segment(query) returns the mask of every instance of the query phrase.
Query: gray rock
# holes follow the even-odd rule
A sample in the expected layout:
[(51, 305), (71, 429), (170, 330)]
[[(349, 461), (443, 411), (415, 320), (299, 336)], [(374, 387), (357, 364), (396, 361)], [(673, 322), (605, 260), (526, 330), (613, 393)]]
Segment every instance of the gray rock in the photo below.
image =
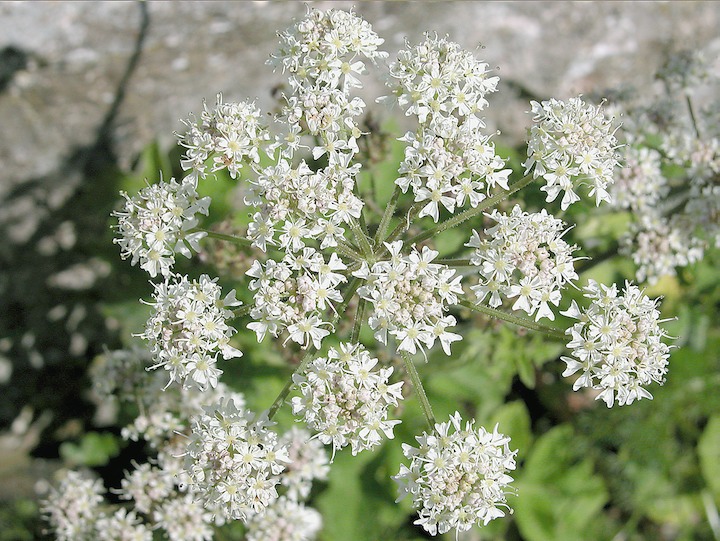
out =
[[(620, 85), (648, 86), (667, 49), (697, 47), (720, 51), (720, 4), (712, 2), (619, 3), (613, 2), (436, 2), (430, 3), (360, 2), (355, 7), (386, 40), (386, 49), (394, 53), (406, 38), (416, 42), (425, 30), (437, 31), (471, 49), (483, 45), (478, 55), (497, 68), (501, 81), (500, 91), (492, 97), (488, 118), (491, 129), (499, 128), (510, 141), (519, 141), (526, 129), (527, 93), (543, 98), (562, 97)], [(91, 143), (113, 97), (134, 45), (140, 18), (139, 4), (123, 2), (0, 2), (0, 51), (8, 54), (0, 72), (0, 160), (4, 169), (0, 184), (0, 199), (16, 184), (54, 172), (74, 148)], [(264, 110), (273, 105), (269, 90), (283, 79), (263, 63), (275, 47), (276, 33), (304, 14), (306, 4), (298, 2), (148, 2), (150, 25), (139, 65), (130, 82), (113, 130), (121, 165), (128, 166), (141, 149), (156, 137), (168, 148), (173, 142), (172, 132), (180, 127), (178, 120), (201, 108), (203, 98), (211, 102), (220, 90), (228, 100), (254, 98)], [(368, 102), (384, 91), (379, 73), (363, 89)], [(311, 2), (311, 6), (352, 8), (350, 2)]]

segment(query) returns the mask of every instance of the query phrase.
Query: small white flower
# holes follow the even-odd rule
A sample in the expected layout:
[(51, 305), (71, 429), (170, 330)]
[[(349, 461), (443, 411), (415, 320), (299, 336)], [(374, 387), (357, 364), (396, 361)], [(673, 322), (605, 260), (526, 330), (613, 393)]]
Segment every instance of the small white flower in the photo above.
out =
[(149, 304), (154, 307), (154, 312), (147, 322), (145, 332), (139, 336), (147, 340), (156, 362), (152, 368), (164, 367), (169, 372), (170, 382), (177, 381), (187, 385), (192, 382), (202, 388), (216, 387), (221, 370), (216, 367), (218, 353), (226, 359), (242, 356), (241, 352), (227, 343), (236, 330), (227, 324), (227, 320), (233, 317), (230, 307), (242, 304), (235, 297), (234, 289), (222, 299), (220, 286), (205, 274), (198, 279), (190, 281), (186, 276), (175, 276), (155, 286), (154, 302)]
[(186, 457), (186, 466), (191, 490), (196, 491), (209, 506), (217, 506), (226, 518), (247, 520), (249, 514), (260, 513), (278, 498), (277, 486), (280, 481), (279, 476), (289, 461), (286, 446), (280, 444), (276, 434), (268, 429), (269, 423), (262, 418), (256, 418), (251, 412), (238, 408), (230, 398), (208, 409), (205, 414), (192, 418), (192, 434)]
[(188, 245), (196, 252), (199, 247), (197, 242), (207, 234), (203, 232), (186, 232), (197, 226), (196, 213), (208, 215), (209, 197), (199, 198), (193, 185), (188, 182), (178, 183), (172, 178), (169, 182), (161, 181), (157, 184), (149, 185), (132, 198), (125, 193), (121, 193), (126, 200), (124, 209), (112, 213), (118, 220), (117, 230), (119, 237), (114, 239), (115, 243), (120, 245), (122, 259), (131, 257), (131, 265), (138, 264), (153, 277), (161, 274), (167, 277), (170, 273), (175, 261), (175, 253), (178, 252), (188, 257), (192, 256)]
[[(425, 246), (420, 253), (414, 246), (408, 256), (402, 255), (403, 241), (397, 241), (386, 245), (391, 259), (373, 264), (372, 268), (363, 267), (353, 275), (364, 278), (367, 283), (358, 289), (358, 294), (372, 304), (373, 310), (368, 322), (375, 333), (375, 338), (385, 344), (388, 332), (398, 340), (397, 350), (415, 354), (418, 349), (431, 348), (439, 337), (444, 351), (449, 355), (449, 344), (460, 336), (446, 331), (456, 320), (445, 318), (448, 306), (457, 303), (458, 295), (462, 293), (461, 277), (456, 275), (455, 270), (433, 262), (439, 253)], [(442, 331), (438, 333), (438, 324), (442, 326)]]
[(70, 471), (62, 481), (59, 487), (51, 489), (49, 496), (43, 503), (42, 511), (53, 529), (58, 541), (91, 541), (95, 538), (96, 524), (101, 515), (99, 506), (103, 499), (102, 495), (105, 491), (101, 481), (96, 479), (91, 479), (76, 471)]
[(251, 514), (247, 524), (247, 541), (311, 541), (315, 539), (322, 526), (322, 518), (319, 512), (312, 508), (283, 496), (278, 499), (270, 505), (261, 513)]
[(539, 213), (524, 213), (517, 204), (509, 215), (495, 211), (488, 216), (498, 223), (485, 231), (483, 240), (475, 230), (466, 246), (475, 248), (470, 260), (478, 269), (480, 284), (471, 287), (480, 303), (491, 293), (490, 306), (496, 307), (503, 303), (501, 297), (516, 298), (512, 309), (525, 311), (530, 316), (535, 316), (536, 321), (544, 317), (551, 320), (555, 318), (551, 305), (557, 306), (561, 300), (560, 292), (567, 283), (578, 278), (573, 267), (572, 253), (578, 248), (561, 239), (567, 230), (565, 224), (547, 213), (544, 209)]

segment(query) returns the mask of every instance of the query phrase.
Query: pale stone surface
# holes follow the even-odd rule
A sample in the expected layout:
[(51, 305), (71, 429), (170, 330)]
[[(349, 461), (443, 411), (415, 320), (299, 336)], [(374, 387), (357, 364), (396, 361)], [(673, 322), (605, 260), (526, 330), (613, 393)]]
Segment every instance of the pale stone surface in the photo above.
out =
[[(720, 2), (443, 2), (421, 3), (387, 2), (310, 2), (314, 7), (355, 7), (386, 40), (386, 49), (393, 53), (406, 37), (415, 42), (426, 29), (439, 32), (469, 48), (484, 46), (477, 54), (497, 68), (502, 82), (488, 112), (489, 125), (515, 140), (523, 135), (526, 124), (527, 99), (519, 100), (517, 85), (542, 98), (563, 97), (623, 84), (648, 85), (666, 50), (693, 47), (707, 48), (717, 54), (720, 49)], [(16, 183), (56, 171), (72, 149), (92, 141), (111, 101), (133, 47), (140, 18), (139, 4), (132, 2), (0, 2), (0, 51), (20, 51), (26, 66), (11, 71), (0, 97), (0, 161), (3, 165), (0, 198)], [(148, 2), (150, 27), (137, 71), (133, 75), (115, 127), (115, 139), (122, 164), (128, 165), (140, 149), (157, 136), (169, 148), (173, 130), (181, 128), (178, 120), (201, 108), (202, 98), (213, 101), (215, 93), (222, 90), (228, 99), (255, 98), (264, 110), (271, 106), (270, 88), (283, 79), (263, 63), (275, 46), (275, 33), (305, 13), (304, 2)], [(379, 74), (365, 89), (365, 97), (377, 96), (383, 89)]]

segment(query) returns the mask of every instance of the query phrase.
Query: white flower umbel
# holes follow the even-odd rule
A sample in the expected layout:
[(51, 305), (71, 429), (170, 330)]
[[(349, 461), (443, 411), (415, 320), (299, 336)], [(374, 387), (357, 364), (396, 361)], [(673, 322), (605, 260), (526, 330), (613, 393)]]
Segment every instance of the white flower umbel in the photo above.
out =
[(486, 230), (483, 238), (474, 230), (467, 246), (475, 249), (470, 259), (471, 263), (479, 268), (480, 283), (471, 287), (477, 297), (477, 302), (481, 303), (490, 294), (489, 305), (494, 308), (502, 304), (502, 297), (516, 298), (512, 308), (516, 310), (523, 310), (530, 316), (535, 315), (536, 321), (544, 317), (554, 321), (555, 317), (550, 305), (557, 306), (561, 299), (561, 291), (567, 283), (577, 279), (572, 254), (577, 248), (561, 239), (567, 231), (566, 224), (550, 215), (544, 209), (539, 213), (525, 213), (517, 204), (509, 215), (494, 211), (489, 216), (498, 224)]
[(636, 286), (626, 282), (625, 287), (620, 294), (614, 284), (609, 287), (590, 280), (584, 295), (592, 302), (587, 309), (580, 309), (574, 300), (569, 309), (561, 314), (580, 320), (565, 332), (572, 338), (567, 346), (572, 352), (573, 357), (560, 357), (568, 365), (562, 376), (568, 376), (581, 372), (573, 387), (574, 391), (584, 387), (601, 391), (596, 398), (603, 400), (609, 408), (616, 403), (621, 406), (643, 398), (653, 398), (644, 386), (655, 382), (662, 385), (666, 373), (670, 347), (661, 340), (668, 336), (659, 325), (661, 321), (656, 301), (651, 300)]
[(401, 140), (406, 141), (405, 157), (399, 169), (400, 177), (395, 181), (405, 194), (410, 186), (417, 202), (422, 204), (418, 217), (431, 216), (438, 223), (440, 205), (451, 213), (468, 203), (475, 208), (497, 184), (506, 190), (510, 169), (504, 169), (505, 162), (497, 156), (489, 135), (483, 134), (484, 122), (478, 115), (487, 105), (485, 95), (496, 90), (498, 76), (488, 76), (488, 64), (476, 60), (473, 55), (456, 44), (445, 39), (426, 35), (426, 41), (415, 47), (400, 51), (397, 60), (391, 64), (389, 85), (401, 108), (405, 109), (407, 115), (418, 115), (419, 127), (415, 132), (408, 132)]
[(456, 304), (462, 292), (461, 277), (456, 275), (456, 271), (444, 265), (432, 263), (439, 253), (425, 246), (419, 251), (413, 246), (409, 255), (402, 255), (403, 241), (384, 244), (390, 253), (390, 260), (374, 263), (371, 269), (365, 263), (354, 275), (366, 280), (366, 284), (358, 289), (358, 295), (372, 304), (373, 310), (368, 323), (375, 332), (375, 339), (386, 345), (388, 332), (398, 340), (397, 350), (415, 354), (418, 349), (431, 348), (439, 338), (445, 354), (450, 355), (450, 343), (460, 340), (461, 336), (447, 330), (455, 325), (456, 321), (452, 315), (447, 314), (448, 306)]
[(147, 525), (143, 524), (141, 518), (137, 516), (134, 511), (129, 511), (125, 508), (121, 508), (116, 510), (114, 514), (110, 516), (103, 516), (97, 523), (97, 541), (152, 541), (153, 537), (152, 530)]
[(247, 520), (248, 513), (261, 513), (278, 498), (277, 486), (280, 482), (279, 476), (289, 461), (287, 447), (279, 444), (277, 434), (268, 428), (271, 423), (247, 410), (239, 409), (231, 399), (206, 409), (206, 413), (192, 419), (192, 434), (186, 457), (186, 467), (189, 477), (189, 489), (205, 501), (206, 507), (219, 508), (225, 518)]
[(509, 509), (505, 494), (514, 492), (509, 485), (513, 480), (507, 472), (516, 468), (515, 457), (517, 451), (509, 451), (510, 438), (497, 432), (497, 425), (491, 434), (482, 427), (474, 428), (474, 420), (466, 422), (463, 428), (460, 414), (456, 412), (447, 423), (438, 423), (431, 434), (424, 433), (416, 438), (419, 448), (403, 443), (403, 452), (410, 461), (410, 466), (401, 465), (400, 472), (392, 478), (398, 483), (400, 495), (397, 502), (410, 495), (419, 517), (415, 522), (432, 535), (443, 534), (454, 528), (457, 532), (466, 531), (476, 524), (486, 524), (493, 519), (504, 516), (505, 512), (501, 508)]
[(184, 134), (177, 134), (180, 144), (187, 149), (181, 163), (182, 169), (192, 171), (185, 180), (196, 185), (197, 180), (206, 176), (206, 161), (213, 155), (211, 172), (227, 169), (232, 179), (236, 178), (245, 163), (258, 163), (260, 159), (259, 149), (263, 149), (270, 137), (266, 126), (260, 122), (262, 112), (252, 103), (223, 103), (222, 95), (218, 93), (215, 107), (210, 109), (205, 105), (199, 121), (193, 118), (183, 122), (189, 127)]
[(655, 284), (662, 276), (675, 276), (677, 267), (683, 267), (703, 259), (705, 242), (696, 236), (693, 221), (698, 215), (692, 217), (678, 214), (667, 219), (658, 214), (649, 213), (640, 216), (638, 221), (631, 225), (629, 233), (621, 238), (620, 247), (621, 253), (629, 256), (637, 266), (636, 275), (637, 280), (641, 282), (647, 281), (651, 285)]
[(488, 105), (484, 95), (496, 91), (499, 77), (489, 75), (488, 64), (477, 60), (472, 54), (455, 43), (436, 35), (426, 34), (425, 41), (413, 47), (409, 46), (399, 52), (396, 60), (390, 66), (390, 77), (388, 85), (406, 115), (416, 115), (421, 124), (428, 124), (438, 116), (447, 117), (455, 114), (460, 118), (474, 116)]
[(247, 522), (246, 541), (311, 541), (315, 539), (322, 526), (322, 518), (319, 512), (312, 508), (285, 497), (281, 497), (262, 512), (251, 516)]
[(262, 341), (267, 333), (276, 337), (286, 329), (288, 333), (288, 338), (306, 348), (311, 344), (319, 350), (323, 338), (330, 334), (331, 322), (326, 320), (331, 318), (335, 311), (335, 305), (343, 300), (337, 287), (348, 279), (340, 272), (347, 268), (337, 254), (332, 254), (327, 261), (321, 253), (309, 247), (296, 254), (288, 254), (279, 262), (269, 259), (263, 264), (256, 260), (246, 274), (252, 278), (248, 286), (249, 290), (254, 292), (254, 305), (249, 313), (254, 321), (247, 326), (256, 333), (258, 341)]
[(241, 302), (236, 300), (234, 289), (221, 299), (221, 289), (216, 280), (204, 274), (197, 280), (189, 280), (186, 276), (176, 275), (155, 286), (154, 302), (148, 303), (155, 309), (147, 322), (145, 332), (140, 336), (148, 341), (156, 364), (152, 368), (163, 367), (168, 371), (170, 378), (168, 385), (175, 381), (187, 385), (192, 383), (202, 388), (215, 387), (222, 372), (216, 365), (218, 354), (226, 359), (242, 356), (241, 352), (228, 344), (236, 330), (226, 323), (234, 315), (228, 307), (238, 306)]
[(206, 235), (204, 232), (188, 232), (198, 224), (196, 217), (197, 213), (207, 215), (210, 202), (210, 197), (199, 198), (192, 183), (187, 182), (177, 183), (173, 178), (169, 182), (161, 181), (156, 184), (149, 185), (132, 198), (122, 191), (121, 195), (126, 199), (124, 210), (112, 212), (118, 219), (117, 231), (119, 235), (113, 242), (120, 245), (122, 259), (131, 258), (131, 265), (138, 264), (154, 278), (159, 273), (165, 276), (169, 276), (175, 261), (175, 253), (181, 253), (187, 257), (191, 257), (191, 250), (198, 251), (198, 241)]
[[(148, 371), (147, 367), (152, 364), (150, 352), (146, 349), (133, 348), (128, 350), (117, 350), (105, 353), (94, 360), (90, 370), (94, 390), (100, 402), (118, 401), (122, 403), (131, 403), (139, 409), (138, 415), (121, 430), (122, 438), (136, 441), (143, 439), (158, 451), (179, 434), (189, 430), (189, 418), (202, 413), (204, 405), (231, 396), (238, 407), (244, 407), (244, 396), (231, 390), (220, 381), (215, 388), (202, 389), (198, 386), (173, 386), (168, 388), (166, 374), (161, 371)], [(144, 481), (139, 481), (138, 486), (151, 483)]]
[(287, 488), (286, 496), (293, 501), (303, 501), (308, 498), (314, 479), (326, 480), (329, 470), (329, 459), (323, 443), (318, 439), (313, 439), (307, 430), (294, 426), (280, 437), (279, 443), (287, 448), (290, 462), (281, 476), (281, 484)]
[(103, 494), (105, 490), (101, 481), (97, 479), (91, 479), (77, 471), (70, 471), (57, 488), (52, 489), (47, 499), (43, 502), (42, 509), (58, 541), (95, 541), (96, 523), (101, 516), (100, 505), (103, 501)]
[(384, 41), (373, 30), (370, 24), (350, 11), (331, 9), (323, 11), (308, 7), (307, 16), (289, 29), (279, 34), (280, 47), (268, 63), (289, 74), (289, 81), (293, 89), (325, 85), (332, 88), (339, 87), (344, 89), (362, 86), (355, 75), (365, 72), (365, 65), (359, 58), (364, 57), (373, 60), (386, 57), (387, 53), (377, 49)]
[(169, 497), (175, 491), (175, 483), (171, 475), (162, 469), (154, 466), (149, 463), (137, 464), (135, 469), (126, 473), (121, 482), (121, 488), (116, 492), (121, 499), (133, 501), (135, 510), (144, 514), (149, 514), (152, 508)]
[(246, 200), (258, 209), (249, 226), (248, 235), (255, 245), (264, 251), (268, 245), (278, 246), (286, 252), (301, 252), (308, 242), (313, 243), (319, 238), (321, 249), (337, 246), (337, 241), (343, 237), (344, 226), (360, 217), (364, 202), (353, 193), (355, 176), (359, 170), (359, 164), (350, 166), (347, 160), (342, 164), (313, 171), (304, 160), (294, 168), (288, 161), (281, 159), (275, 164), (260, 170), (256, 179), (249, 182), (253, 195)]
[(612, 119), (606, 119), (600, 107), (592, 106), (577, 97), (566, 102), (555, 99), (541, 102), (531, 101), (534, 124), (530, 130), (527, 153), (529, 158), (523, 164), (528, 174), (532, 169), (534, 178), (543, 177), (547, 184), (540, 189), (547, 192), (547, 202), (554, 201), (560, 193), (564, 192), (561, 204), (563, 210), (580, 199), (574, 190), (577, 185), (590, 184), (589, 196), (595, 196), (597, 206), (602, 201), (610, 201), (608, 187), (613, 181), (613, 173), (618, 163), (616, 152), (617, 144)]
[(165, 532), (169, 541), (210, 541), (215, 538), (212, 526), (213, 520), (211, 514), (205, 510), (200, 502), (194, 500), (192, 495), (185, 494), (165, 501), (153, 513), (153, 519), (156, 525)]
[(638, 148), (632, 146), (626, 146), (623, 150), (623, 163), (609, 190), (612, 199), (611, 206), (621, 209), (628, 209), (638, 213), (654, 209), (661, 200), (666, 197), (670, 190), (667, 179), (663, 176), (661, 169), (661, 154), (656, 150), (644, 147)]
[(302, 416), (309, 427), (317, 432), (318, 439), (324, 443), (333, 445), (333, 454), (350, 443), (353, 455), (380, 444), (384, 437), (394, 438), (393, 428), (400, 420), (388, 420), (388, 407), (397, 406), (402, 397), (401, 391), (402, 383), (387, 384), (393, 371), (392, 367), (375, 369), (378, 362), (361, 344), (340, 344), (339, 349), (331, 348), (326, 357), (319, 357), (313, 360), (304, 374), (295, 374), (293, 378), (302, 396), (292, 398), (293, 413)]

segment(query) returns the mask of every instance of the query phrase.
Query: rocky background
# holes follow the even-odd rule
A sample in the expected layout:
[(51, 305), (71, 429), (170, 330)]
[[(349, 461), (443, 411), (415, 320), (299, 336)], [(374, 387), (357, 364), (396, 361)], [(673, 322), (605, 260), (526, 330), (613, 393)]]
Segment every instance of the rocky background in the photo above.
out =
[[(179, 128), (178, 120), (201, 108), (202, 98), (212, 101), (219, 90), (229, 99), (255, 98), (265, 110), (272, 104), (270, 89), (282, 79), (263, 63), (275, 47), (275, 34), (305, 12), (304, 2), (147, 2), (143, 7), (137, 2), (24, 2), (0, 3), (0, 164), (0, 200), (21, 183), (57, 172), (78, 147), (93, 144), (121, 87), (125, 94), (108, 129), (121, 166), (129, 166), (139, 151), (156, 137), (168, 148), (173, 143), (172, 132)], [(561, 98), (617, 86), (646, 86), (670, 49), (701, 48), (720, 56), (720, 4), (713, 2), (431, 2), (310, 2), (317, 7), (353, 7), (374, 25), (392, 55), (406, 40), (415, 41), (427, 30), (445, 33), (466, 47), (483, 47), (477, 54), (497, 69), (503, 83), (488, 110), (489, 123), (514, 140), (524, 134), (528, 96)], [(35, 220), (27, 214), (32, 204), (15, 202), (15, 209), (3, 209), (0, 222), (12, 226), (11, 237), (20, 243), (30, 238)], [(70, 197), (72, 180), (48, 186), (52, 201)], [(365, 89), (369, 97), (382, 93), (382, 82), (378, 78)], [(138, 60), (128, 81), (122, 78), (134, 53)], [(148, 21), (138, 50), (138, 37), (143, 26), (143, 9)]]

